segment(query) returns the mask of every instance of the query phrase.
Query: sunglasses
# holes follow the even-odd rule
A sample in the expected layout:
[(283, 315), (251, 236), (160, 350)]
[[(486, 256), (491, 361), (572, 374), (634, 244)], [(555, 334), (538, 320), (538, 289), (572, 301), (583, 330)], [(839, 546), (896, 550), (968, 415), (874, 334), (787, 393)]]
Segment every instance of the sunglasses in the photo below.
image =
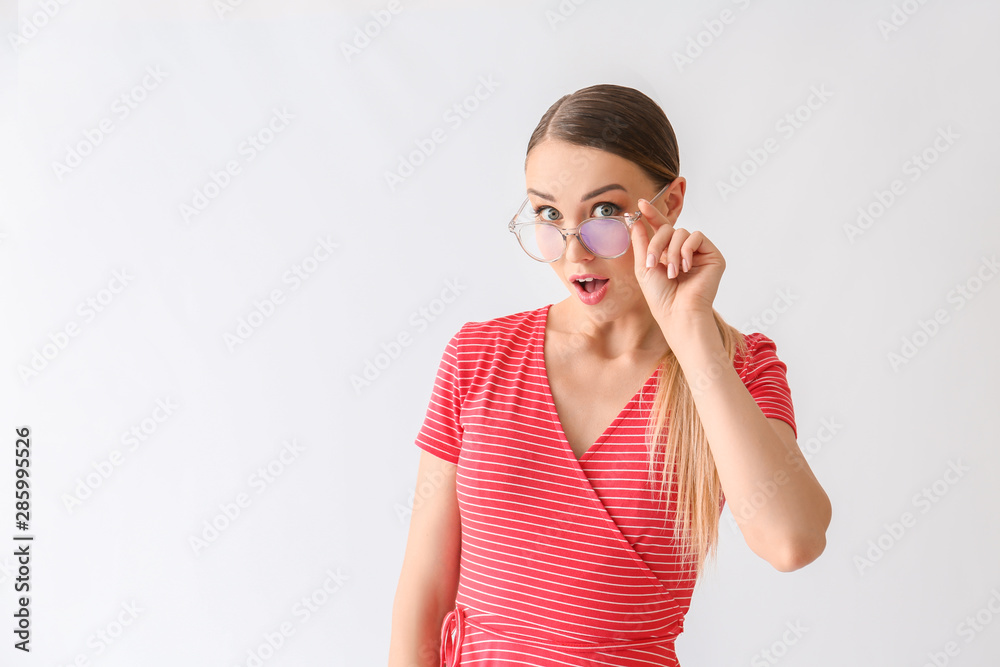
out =
[[(532, 258), (541, 262), (549, 263), (560, 259), (565, 252), (569, 236), (576, 236), (586, 249), (595, 256), (608, 259), (616, 258), (625, 253), (631, 244), (630, 229), (641, 217), (641, 212), (619, 216), (592, 217), (582, 221), (578, 227), (566, 230), (553, 223), (540, 220), (537, 211), (530, 206), (530, 200), (526, 198), (508, 225), (508, 230), (514, 233), (523, 250)], [(655, 202), (668, 188), (672, 181), (666, 184), (649, 202)]]

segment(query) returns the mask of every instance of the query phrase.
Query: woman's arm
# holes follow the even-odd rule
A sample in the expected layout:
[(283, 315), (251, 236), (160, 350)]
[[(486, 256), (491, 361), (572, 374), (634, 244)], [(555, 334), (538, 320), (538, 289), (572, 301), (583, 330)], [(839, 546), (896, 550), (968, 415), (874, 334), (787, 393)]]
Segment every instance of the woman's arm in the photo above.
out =
[(673, 331), (684, 331), (670, 340), (689, 385), (712, 452), (726, 499), (749, 547), (779, 571), (788, 572), (803, 567), (817, 558), (825, 548), (825, 535), (832, 513), (830, 500), (809, 467), (787, 422), (766, 417), (750, 394), (727, 355), (714, 318), (694, 316), (684, 323), (674, 323)]
[(438, 667), (440, 663), (440, 633), (444, 617), (454, 606), (458, 585), (461, 549), (461, 530), (456, 487), (456, 466), (422, 450), (418, 471), (416, 491), (403, 564), (393, 604), (389, 658), (389, 667)]

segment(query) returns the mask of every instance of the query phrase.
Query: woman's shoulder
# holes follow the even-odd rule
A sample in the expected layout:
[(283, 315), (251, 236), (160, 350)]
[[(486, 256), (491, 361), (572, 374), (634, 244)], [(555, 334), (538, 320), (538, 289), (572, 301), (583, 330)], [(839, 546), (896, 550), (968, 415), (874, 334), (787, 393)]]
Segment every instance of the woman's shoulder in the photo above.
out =
[(776, 344), (774, 340), (763, 332), (753, 331), (748, 333), (742, 332), (740, 334), (743, 338), (750, 356), (754, 354), (776, 349)]
[(775, 341), (764, 333), (755, 331), (748, 333), (740, 332), (746, 347), (746, 355), (742, 354), (738, 347), (735, 353), (733, 363), (742, 376), (752, 372), (763, 366), (775, 363), (782, 363), (777, 354), (777, 346)]
[(523, 339), (532, 332), (544, 316), (544, 312), (548, 305), (536, 308), (525, 310), (485, 320), (475, 320), (465, 322), (460, 329), (458, 335), (466, 342), (477, 341), (481, 343), (491, 342), (497, 344), (507, 341)]

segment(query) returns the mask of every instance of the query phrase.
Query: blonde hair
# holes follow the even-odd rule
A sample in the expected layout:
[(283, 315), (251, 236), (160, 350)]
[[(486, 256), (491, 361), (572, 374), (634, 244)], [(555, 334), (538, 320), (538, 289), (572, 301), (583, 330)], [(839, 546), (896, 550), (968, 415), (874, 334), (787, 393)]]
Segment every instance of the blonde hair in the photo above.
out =
[[(680, 556), (690, 563), (699, 578), (707, 560), (716, 554), (722, 497), (722, 488), (713, 457), (692, 395), (691, 384), (670, 349), (660, 360), (660, 381), (652, 407), (646, 435), (650, 462), (650, 483), (655, 486), (659, 482), (659, 493), (676, 492), (676, 530), (681, 549)], [(747, 346), (742, 333), (724, 321), (720, 314), (713, 308), (713, 315), (731, 364), (737, 351), (746, 358)], [(703, 378), (695, 378), (696, 387)], [(664, 511), (664, 526), (668, 515)]]
[[(646, 434), (649, 459), (649, 479), (651, 488), (676, 500), (675, 533), (679, 546), (678, 554), (700, 578), (707, 560), (716, 554), (722, 497), (721, 484), (710, 448), (696, 408), (690, 385), (671, 349), (659, 360), (660, 379)], [(558, 99), (543, 115), (528, 142), (527, 153), (544, 140), (553, 139), (604, 150), (634, 162), (661, 188), (679, 176), (679, 153), (673, 128), (662, 109), (650, 98), (635, 89), (609, 84), (601, 84), (582, 89)], [(741, 332), (729, 324), (713, 308), (713, 314), (731, 364), (737, 352), (746, 355), (746, 343)], [(670, 520), (666, 510), (663, 515), (665, 528)]]

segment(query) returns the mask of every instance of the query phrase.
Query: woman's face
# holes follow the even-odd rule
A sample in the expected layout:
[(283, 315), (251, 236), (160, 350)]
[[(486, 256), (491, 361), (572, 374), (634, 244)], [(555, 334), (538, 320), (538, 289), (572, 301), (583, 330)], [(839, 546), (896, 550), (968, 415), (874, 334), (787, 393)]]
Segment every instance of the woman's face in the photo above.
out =
[[(530, 205), (540, 213), (539, 217), (567, 229), (576, 228), (584, 219), (609, 215), (618, 216), (638, 211), (639, 198), (651, 199), (657, 191), (653, 182), (635, 163), (603, 150), (571, 144), (560, 140), (547, 140), (536, 145), (526, 158), (526, 185)], [(630, 239), (627, 251), (617, 258), (607, 259), (592, 254), (575, 236), (570, 236), (563, 256), (550, 264), (566, 287), (583, 308), (594, 309), (602, 314), (615, 316), (644, 306), (645, 302), (635, 276), (634, 255)], [(574, 277), (592, 275), (608, 282), (606, 286), (595, 279), (596, 290), (590, 295)], [(667, 212), (667, 196), (675, 189), (671, 187), (654, 205), (662, 212)], [(648, 236), (652, 237), (652, 229), (644, 220)]]

